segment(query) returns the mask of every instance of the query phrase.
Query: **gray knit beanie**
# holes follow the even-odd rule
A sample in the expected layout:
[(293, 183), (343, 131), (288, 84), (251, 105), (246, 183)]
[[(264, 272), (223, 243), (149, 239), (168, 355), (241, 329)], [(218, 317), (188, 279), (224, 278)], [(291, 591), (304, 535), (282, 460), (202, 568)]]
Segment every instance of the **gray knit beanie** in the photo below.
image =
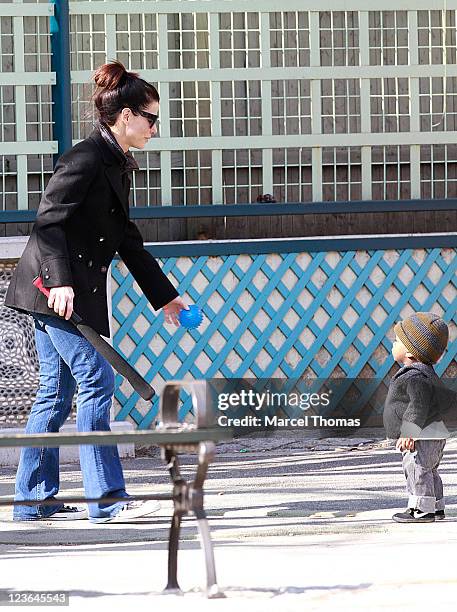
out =
[(436, 363), (444, 352), (448, 343), (449, 333), (448, 326), (438, 315), (431, 313), (417, 312), (408, 317), (394, 326), (395, 333), (409, 351), (420, 361), (426, 364), (432, 364)]

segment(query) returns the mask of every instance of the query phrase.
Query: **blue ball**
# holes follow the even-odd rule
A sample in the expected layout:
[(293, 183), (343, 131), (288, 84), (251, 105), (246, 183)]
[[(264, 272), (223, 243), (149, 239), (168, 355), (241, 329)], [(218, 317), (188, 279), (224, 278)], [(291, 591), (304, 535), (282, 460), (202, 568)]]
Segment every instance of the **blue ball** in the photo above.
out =
[(203, 315), (200, 309), (197, 305), (190, 305), (188, 310), (184, 309), (180, 311), (179, 319), (181, 326), (190, 329), (196, 328), (202, 323), (203, 319)]

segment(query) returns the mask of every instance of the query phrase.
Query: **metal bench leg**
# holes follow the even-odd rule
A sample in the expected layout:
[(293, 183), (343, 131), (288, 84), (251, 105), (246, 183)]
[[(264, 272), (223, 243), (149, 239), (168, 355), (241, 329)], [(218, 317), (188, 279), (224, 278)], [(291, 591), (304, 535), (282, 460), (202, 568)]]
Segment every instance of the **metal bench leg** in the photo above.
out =
[(167, 585), (164, 591), (168, 593), (182, 594), (177, 578), (177, 570), (179, 543), (182, 517), (186, 512), (182, 502), (182, 491), (183, 481), (180, 474), (177, 456), (174, 451), (168, 449), (164, 451), (164, 458), (166, 462), (173, 485), (173, 495), (174, 511), (171, 522), (169, 535), (168, 554), (168, 578)]
[(204, 494), (203, 489), (208, 470), (209, 464), (213, 461), (215, 452), (215, 444), (211, 442), (200, 443), (197, 471), (195, 479), (192, 485), (193, 490), (192, 499), (192, 509), (196, 517), (202, 546), (204, 552), (206, 569), (207, 583), (207, 592), (208, 598), (221, 598), (225, 597), (224, 593), (220, 591), (217, 584), (213, 544), (211, 538), (209, 525), (204, 506)]
[(182, 593), (177, 580), (177, 562), (182, 514), (181, 512), (174, 511), (170, 528), (168, 554), (168, 582), (165, 591), (169, 592), (173, 592), (176, 594), (182, 594)]
[(225, 597), (224, 593), (220, 591), (217, 583), (213, 545), (211, 539), (209, 526), (205, 511), (203, 508), (195, 510), (201, 542), (205, 557), (207, 584), (207, 592), (208, 598), (223, 598)]
[(204, 508), (204, 497), (203, 488), (209, 465), (214, 457), (215, 445), (211, 441), (199, 444), (199, 455), (196, 476), (194, 482), (190, 484), (183, 480), (180, 473), (178, 457), (175, 451), (170, 449), (165, 449), (164, 456), (174, 486), (173, 491), (174, 510), (169, 537), (168, 574), (168, 581), (165, 592), (182, 594), (177, 579), (177, 561), (181, 523), (182, 517), (189, 512), (193, 512), (197, 520), (201, 543), (205, 556), (207, 591), (208, 598), (221, 598), (225, 597), (217, 585), (213, 544), (211, 540), (208, 520)]

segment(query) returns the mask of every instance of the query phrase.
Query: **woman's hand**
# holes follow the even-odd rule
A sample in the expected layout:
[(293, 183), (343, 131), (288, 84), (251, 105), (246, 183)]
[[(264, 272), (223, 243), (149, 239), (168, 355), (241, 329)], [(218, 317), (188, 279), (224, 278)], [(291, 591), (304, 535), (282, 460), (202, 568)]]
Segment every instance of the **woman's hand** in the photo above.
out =
[(172, 323), (179, 327), (179, 315), (182, 309), (188, 310), (189, 309), (188, 305), (184, 302), (182, 298), (178, 296), (173, 300), (169, 303), (163, 307), (165, 318), (166, 323)]
[(412, 451), (416, 450), (415, 449), (415, 442), (413, 438), (399, 438), (396, 444), (396, 448), (401, 451), (407, 450)]
[(63, 286), (61, 287), (55, 287), (50, 289), (50, 294), (48, 300), (48, 307), (54, 310), (58, 314), (63, 317), (64, 315), (66, 320), (69, 320), (73, 311), (74, 292), (72, 286)]

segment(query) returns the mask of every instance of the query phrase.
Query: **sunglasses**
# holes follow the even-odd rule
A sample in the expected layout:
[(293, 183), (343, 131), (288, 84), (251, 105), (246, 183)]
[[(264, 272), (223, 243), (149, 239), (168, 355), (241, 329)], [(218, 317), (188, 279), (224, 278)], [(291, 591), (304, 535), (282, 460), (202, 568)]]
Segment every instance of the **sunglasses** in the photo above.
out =
[(148, 120), (149, 126), (151, 128), (156, 124), (158, 120), (158, 116), (154, 114), (143, 111), (138, 111), (140, 115)]

